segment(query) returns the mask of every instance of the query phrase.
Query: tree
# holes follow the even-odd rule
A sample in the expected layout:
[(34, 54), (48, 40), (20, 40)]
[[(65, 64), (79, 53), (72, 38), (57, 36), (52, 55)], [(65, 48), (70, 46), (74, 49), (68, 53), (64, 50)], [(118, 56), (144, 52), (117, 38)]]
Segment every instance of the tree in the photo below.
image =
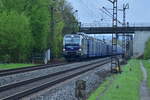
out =
[(48, 39), (48, 35), (50, 31), (49, 26), (50, 21), (49, 12), (48, 5), (50, 5), (46, 2), (49, 0), (34, 0), (34, 4), (33, 2), (31, 2), (32, 6), (30, 10), (29, 11), (30, 13), (29, 14), (31, 19), (30, 21), (32, 29), (32, 31), (34, 42), (34, 47), (33, 47), (37, 52), (41, 52), (45, 50), (47, 47), (48, 49), (48, 42), (47, 44)]
[[(67, 33), (71, 33), (73, 29), (71, 25), (72, 23), (77, 22), (74, 16), (72, 11), (72, 7), (64, 0), (0, 0), (0, 14), (1, 14), (0, 18), (1, 24), (0, 22), (1, 27), (0, 34), (1, 35), (0, 39), (0, 50), (1, 54), (3, 57), (1, 58), (10, 58), (11, 60), (15, 59), (15, 61), (24, 61), (28, 59), (30, 55), (34, 52), (39, 53), (44, 53), (44, 51), (48, 48), (50, 48), (52, 53), (53, 57), (59, 57), (61, 56), (62, 46), (63, 35)], [(13, 42), (9, 44), (10, 41), (14, 41)]]
[(9, 60), (14, 62), (19, 61), (21, 62), (26, 60), (30, 54), (30, 52), (32, 44), (31, 40), (32, 40), (31, 30), (29, 20), (24, 14), (19, 14), (15, 11), (11, 11), (9, 12), (4, 12), (0, 13), (0, 57), (1, 57), (0, 59)]
[(64, 24), (63, 33), (65, 34), (74, 32), (78, 31), (78, 22), (74, 15), (74, 13), (78, 13), (74, 11), (73, 12), (73, 8), (70, 3), (66, 2), (66, 0), (61, 0), (59, 4), (60, 4), (60, 7), (59, 8), (62, 14), (63, 20), (64, 20)]

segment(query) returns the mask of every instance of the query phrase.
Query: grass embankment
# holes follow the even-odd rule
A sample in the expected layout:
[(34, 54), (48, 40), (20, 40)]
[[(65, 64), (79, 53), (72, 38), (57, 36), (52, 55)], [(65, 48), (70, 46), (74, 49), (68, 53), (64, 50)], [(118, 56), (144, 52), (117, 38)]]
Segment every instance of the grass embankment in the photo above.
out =
[(22, 68), (21, 67), (33, 66), (35, 64), (0, 64), (0, 70), (7, 69)]
[(128, 64), (124, 67), (122, 68), (123, 72), (122, 74), (114, 75), (106, 80), (89, 98), (88, 100), (140, 100), (140, 92), (139, 90), (142, 77), (142, 73), (140, 69), (140, 64), (138, 60), (130, 60)]
[(147, 76), (148, 80), (148, 85), (150, 89), (150, 61), (146, 60), (144, 60), (143, 62), (145, 69), (146, 67), (147, 72), (148, 76), (147, 74), (148, 78)]

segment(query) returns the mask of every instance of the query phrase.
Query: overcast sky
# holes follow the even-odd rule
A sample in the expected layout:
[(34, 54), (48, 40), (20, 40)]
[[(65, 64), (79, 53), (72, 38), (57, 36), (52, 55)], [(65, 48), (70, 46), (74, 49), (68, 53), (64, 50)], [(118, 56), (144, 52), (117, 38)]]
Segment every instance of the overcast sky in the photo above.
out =
[[(105, 18), (105, 22), (111, 22), (110, 19), (110, 17), (108, 17), (99, 10), (104, 6), (108, 8), (112, 8), (111, 2), (110, 4), (107, 0), (66, 0), (70, 2), (74, 9), (74, 10), (78, 10), (78, 14), (76, 14), (76, 16), (78, 15), (79, 22), (80, 21), (84, 23), (90, 23), (94, 22), (99, 21), (104, 17)], [(126, 3), (128, 2), (130, 6), (130, 8), (131, 9), (127, 10), (127, 20), (131, 23), (150, 23), (150, 0), (118, 0), (119, 4), (119, 8), (122, 8), (122, 4), (126, 2)], [(119, 13), (119, 17), (121, 18), (122, 16), (122, 13)], [(121, 20), (122, 20), (122, 19), (119, 19)]]

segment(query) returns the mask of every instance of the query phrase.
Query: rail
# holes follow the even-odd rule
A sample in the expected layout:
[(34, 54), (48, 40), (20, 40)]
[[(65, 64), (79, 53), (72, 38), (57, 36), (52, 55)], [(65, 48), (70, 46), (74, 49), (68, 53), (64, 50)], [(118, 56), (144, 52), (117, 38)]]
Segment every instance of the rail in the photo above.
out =
[(9, 75), (22, 73), (36, 70), (48, 68), (53, 67), (55, 67), (67, 64), (68, 63), (60, 63), (58, 64), (51, 64), (41, 65), (33, 66), (18, 68), (14, 69), (0, 70), (0, 77), (7, 76)]
[(81, 65), (83, 66), (78, 66), (78, 67), (63, 71), (58, 72), (44, 76), (28, 80), (27, 80), (20, 82), (7, 85), (3, 86), (0, 87), (0, 99), (3, 100), (14, 100), (19, 99), (23, 97), (27, 96), (42, 90), (60, 83), (75, 77), (89, 71), (101, 66), (109, 62), (110, 62), (110, 58), (107, 58), (103, 59), (99, 61), (93, 62), (89, 64)]

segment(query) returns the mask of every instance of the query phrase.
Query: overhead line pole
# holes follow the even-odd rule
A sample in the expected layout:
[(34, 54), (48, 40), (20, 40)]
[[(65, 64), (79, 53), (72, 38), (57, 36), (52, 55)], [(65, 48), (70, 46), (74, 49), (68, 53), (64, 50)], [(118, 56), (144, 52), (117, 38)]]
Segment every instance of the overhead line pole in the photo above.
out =
[[(123, 32), (122, 43), (122, 47), (124, 51), (124, 58), (123, 56), (124, 60), (126, 60), (127, 51), (126, 48), (126, 44), (127, 46), (126, 41), (126, 34), (127, 33)], [(126, 10), (129, 9), (129, 4), (127, 3), (128, 4), (123, 4), (123, 11), (122, 9), (123, 13), (123, 25), (122, 25), (124, 28), (127, 27), (126, 24)], [(127, 38), (128, 40), (128, 37)], [(127, 40), (127, 42), (128, 42), (128, 41)], [(125, 61), (125, 62), (126, 62), (127, 61)]]
[[(128, 4), (123, 4), (123, 9), (117, 9), (118, 11), (122, 11), (123, 13), (123, 22), (122, 22), (118, 20), (116, 21), (122, 25), (122, 27), (126, 28), (127, 27), (126, 24), (126, 10), (129, 9), (129, 4), (127, 3)], [(123, 32), (122, 39), (122, 46), (124, 54), (123, 57), (124, 58), (128, 55), (128, 49), (127, 51), (126, 46), (130, 43), (127, 43), (129, 40), (129, 37), (126, 38), (125, 33), (126, 32)], [(109, 8), (101, 7), (105, 10), (103, 11), (102, 9), (103, 13), (104, 13), (111, 17), (113, 17), (113, 14), (108, 10), (112, 10), (113, 12), (113, 9)], [(110, 1), (111, 0), (109, 0), (109, 1)], [(125, 60), (126, 59), (124, 59), (124, 60)], [(127, 41), (127, 42), (126, 42), (126, 41)]]
[(118, 1), (116, 0), (110, 1), (112, 0), (107, 0), (113, 4), (113, 13), (112, 26), (115, 32), (113, 33), (112, 34), (112, 49), (111, 64), (111, 72), (121, 72), (120, 63), (119, 64), (119, 59), (116, 54), (117, 52), (117, 43), (118, 37), (117, 33), (118, 21)]
[[(112, 33), (112, 50), (111, 65), (111, 71), (114, 72), (114, 71), (117, 72), (121, 72), (120, 63), (119, 64), (119, 59), (116, 55), (117, 51), (117, 45), (118, 37), (119, 37), (117, 33), (117, 31), (118, 23), (122, 24), (123, 27), (126, 27), (126, 9), (129, 9), (129, 5), (128, 4), (124, 4), (123, 7), (123, 9), (118, 9), (118, 0), (108, 0), (111, 4), (112, 2), (113, 8), (114, 9), (108, 9), (113, 11), (113, 15), (110, 11), (109, 12), (107, 8), (103, 7), (104, 11), (102, 10), (106, 15), (107, 13), (107, 15), (112, 17), (112, 26), (114, 30), (114, 33)], [(124, 50), (124, 53), (127, 53), (125, 52), (126, 46), (125, 31), (123, 34), (122, 42), (122, 46)], [(123, 11), (123, 23), (121, 23), (118, 19), (118, 11)]]

